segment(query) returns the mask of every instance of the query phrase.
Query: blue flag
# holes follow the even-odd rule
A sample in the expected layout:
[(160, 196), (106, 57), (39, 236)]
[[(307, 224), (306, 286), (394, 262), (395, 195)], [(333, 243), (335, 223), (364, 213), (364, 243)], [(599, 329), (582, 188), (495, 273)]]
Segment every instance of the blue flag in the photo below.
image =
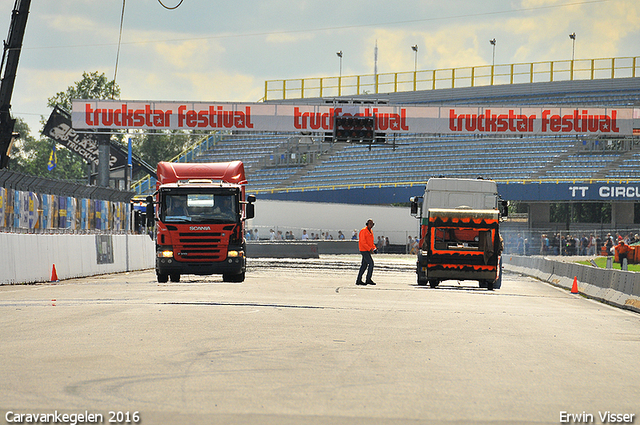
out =
[(48, 162), (47, 169), (50, 171), (54, 169), (57, 165), (57, 161), (56, 148), (55, 143), (54, 143), (51, 150), (50, 157)]

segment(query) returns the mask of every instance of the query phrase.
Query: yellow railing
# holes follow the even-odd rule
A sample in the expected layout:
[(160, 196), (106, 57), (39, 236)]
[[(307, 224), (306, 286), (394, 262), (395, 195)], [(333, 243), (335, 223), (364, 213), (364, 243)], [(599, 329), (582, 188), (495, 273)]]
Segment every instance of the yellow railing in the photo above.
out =
[(390, 93), (424, 90), (542, 82), (623, 78), (640, 76), (640, 57), (621, 57), (617, 58), (586, 59), (523, 63), (430, 70), (334, 77), (320, 77), (265, 81), (264, 100), (299, 99), (314, 97), (353, 96), (365, 94)]
[[(262, 189), (251, 190), (250, 193), (258, 195), (262, 193), (266, 194), (277, 193), (300, 192), (325, 190), (348, 189), (358, 189), (392, 187), (403, 187), (424, 186), (427, 181), (409, 181), (407, 182), (381, 183), (363, 183), (320, 185), (301, 187)], [(553, 183), (557, 184), (564, 183), (587, 183), (628, 184), (638, 181), (634, 179), (569, 179), (546, 178), (538, 178), (534, 179), (491, 179), (498, 183), (508, 184), (545, 183)]]

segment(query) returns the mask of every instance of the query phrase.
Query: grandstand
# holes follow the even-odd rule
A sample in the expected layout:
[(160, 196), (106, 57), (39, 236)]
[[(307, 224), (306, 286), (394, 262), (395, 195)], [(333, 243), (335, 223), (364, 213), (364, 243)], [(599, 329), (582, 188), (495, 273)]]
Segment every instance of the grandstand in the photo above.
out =
[[(205, 162), (238, 159), (245, 163), (249, 179), (249, 190), (269, 197), (280, 192), (295, 193), (367, 185), (407, 185), (426, 181), (429, 177), (443, 175), (451, 177), (471, 178), (482, 177), (502, 181), (619, 180), (640, 181), (640, 149), (638, 137), (597, 139), (572, 136), (435, 135), (417, 134), (393, 138), (384, 145), (333, 143), (322, 134), (305, 135), (290, 133), (246, 133), (242, 134), (219, 134), (213, 142), (192, 159)], [(517, 106), (546, 105), (623, 106), (640, 105), (640, 78), (585, 81), (570, 81), (423, 91), (359, 96), (358, 101), (381, 99), (386, 103), (433, 105), (513, 105)], [(305, 103), (323, 103), (327, 99), (304, 99)], [(331, 99), (345, 102), (350, 98)], [(295, 100), (279, 100), (283, 104)]]

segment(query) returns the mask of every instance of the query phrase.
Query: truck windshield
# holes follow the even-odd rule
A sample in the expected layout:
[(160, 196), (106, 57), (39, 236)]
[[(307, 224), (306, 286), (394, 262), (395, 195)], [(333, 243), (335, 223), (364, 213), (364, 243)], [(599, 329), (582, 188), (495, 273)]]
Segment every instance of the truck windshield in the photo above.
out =
[(172, 222), (227, 223), (235, 223), (238, 219), (236, 196), (233, 194), (189, 193), (191, 194), (166, 194), (164, 196), (162, 221), (167, 223)]

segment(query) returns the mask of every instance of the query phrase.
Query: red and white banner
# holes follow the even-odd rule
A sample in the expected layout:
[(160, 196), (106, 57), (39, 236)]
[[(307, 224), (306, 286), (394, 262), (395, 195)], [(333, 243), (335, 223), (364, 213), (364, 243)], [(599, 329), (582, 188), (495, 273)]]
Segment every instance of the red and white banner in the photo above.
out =
[(603, 108), (574, 106), (560, 107), (477, 107), (390, 105), (303, 105), (256, 103), (203, 102), (168, 102), (108, 100), (73, 100), (72, 120), (74, 129), (139, 129), (184, 130), (220, 130), (306, 132), (333, 132), (334, 116), (375, 116), (376, 132), (387, 133), (481, 134), (492, 133), (498, 134), (547, 135), (555, 134), (632, 135), (633, 131), (634, 108)]

